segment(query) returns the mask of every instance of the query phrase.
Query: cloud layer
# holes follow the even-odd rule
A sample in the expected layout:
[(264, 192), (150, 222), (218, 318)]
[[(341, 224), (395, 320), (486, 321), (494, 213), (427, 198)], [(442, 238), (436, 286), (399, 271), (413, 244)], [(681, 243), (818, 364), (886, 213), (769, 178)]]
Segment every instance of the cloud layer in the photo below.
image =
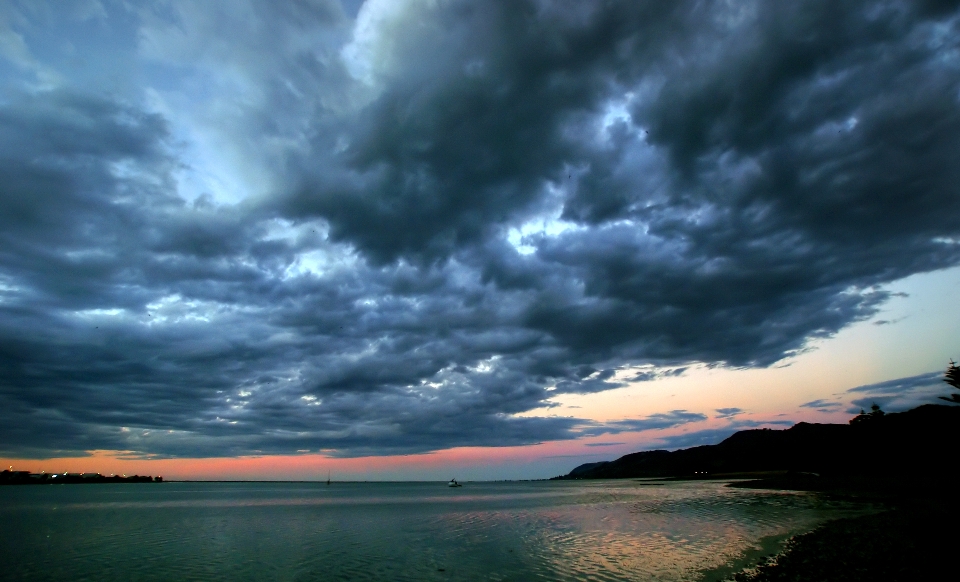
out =
[(960, 264), (960, 9), (957, 2), (714, 2), (368, 1), (355, 13), (330, 0), (278, 5), (252, 1), (221, 3), (79, 3), (73, 14), (39, 2), (8, 3), (0, 13), (0, 236), (0, 453), (12, 456), (77, 454), (103, 448), (164, 457), (324, 451), (336, 455), (413, 453), (457, 446), (504, 446), (681, 424), (704, 416), (681, 411), (599, 427), (585, 419), (523, 416), (558, 394), (602, 391), (699, 363), (764, 367), (873, 314), (888, 296), (883, 284), (913, 274)]

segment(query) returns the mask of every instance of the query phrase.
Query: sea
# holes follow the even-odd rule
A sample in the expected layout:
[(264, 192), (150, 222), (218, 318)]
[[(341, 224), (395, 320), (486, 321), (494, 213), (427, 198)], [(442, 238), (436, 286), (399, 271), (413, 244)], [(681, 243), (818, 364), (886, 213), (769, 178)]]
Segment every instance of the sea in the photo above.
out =
[(827, 520), (866, 513), (872, 508), (811, 493), (729, 488), (717, 481), (598, 480), (589, 481), (468, 482), (456, 489), (439, 482), (397, 483), (184, 482), (17, 486), (0, 487), (0, 580), (139, 581), (298, 581), (365, 580), (456, 581), (711, 581), (724, 579), (762, 555), (776, 551), (789, 536), (808, 531)]

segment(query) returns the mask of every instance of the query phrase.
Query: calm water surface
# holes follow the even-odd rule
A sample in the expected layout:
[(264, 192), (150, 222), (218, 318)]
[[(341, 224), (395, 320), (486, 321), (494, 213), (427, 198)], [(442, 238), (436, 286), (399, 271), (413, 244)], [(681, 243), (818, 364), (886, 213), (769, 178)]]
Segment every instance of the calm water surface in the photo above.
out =
[(240, 581), (375, 580), (696, 580), (756, 547), (761, 540), (805, 531), (827, 519), (864, 510), (812, 494), (739, 490), (711, 482), (588, 481), (584, 482), (473, 483), (452, 490), (441, 483), (181, 483), (0, 487), (0, 578), (7, 580), (236, 580)]

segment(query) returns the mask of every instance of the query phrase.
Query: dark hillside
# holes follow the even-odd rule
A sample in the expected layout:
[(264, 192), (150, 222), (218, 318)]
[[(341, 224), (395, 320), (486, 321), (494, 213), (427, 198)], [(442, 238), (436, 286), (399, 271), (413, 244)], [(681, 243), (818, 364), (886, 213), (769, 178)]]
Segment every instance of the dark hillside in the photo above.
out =
[(560, 479), (636, 478), (641, 477), (694, 477), (712, 474), (773, 471), (809, 472), (829, 476), (864, 476), (907, 472), (932, 475), (941, 472), (956, 456), (956, 446), (960, 441), (960, 407), (945, 405), (925, 405), (906, 412), (887, 414), (879, 413), (860, 415), (848, 424), (821, 424), (799, 423), (786, 430), (761, 429), (740, 431), (720, 443), (669, 452), (661, 450), (631, 453), (614, 461), (581, 465)]

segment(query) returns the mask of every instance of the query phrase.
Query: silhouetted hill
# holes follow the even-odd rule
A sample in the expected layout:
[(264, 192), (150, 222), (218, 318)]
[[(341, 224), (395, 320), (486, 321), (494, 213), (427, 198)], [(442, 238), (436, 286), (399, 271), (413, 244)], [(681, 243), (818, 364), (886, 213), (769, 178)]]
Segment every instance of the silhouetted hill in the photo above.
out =
[(833, 477), (882, 475), (894, 472), (930, 476), (950, 470), (960, 438), (960, 407), (945, 405), (925, 405), (902, 413), (861, 415), (849, 424), (821, 424), (799, 423), (786, 430), (761, 429), (740, 431), (720, 443), (673, 451), (657, 450), (629, 454), (614, 461), (581, 465), (559, 479), (635, 478), (640, 477), (696, 477), (720, 474), (774, 471), (807, 472)]

